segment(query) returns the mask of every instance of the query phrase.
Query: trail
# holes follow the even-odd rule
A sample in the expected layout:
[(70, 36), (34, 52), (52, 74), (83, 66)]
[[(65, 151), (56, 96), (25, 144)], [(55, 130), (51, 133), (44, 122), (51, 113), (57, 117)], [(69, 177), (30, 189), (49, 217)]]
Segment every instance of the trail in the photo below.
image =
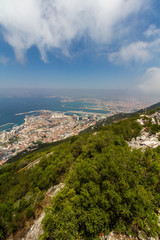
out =
[[(42, 223), (43, 217), (44, 219), (45, 214), (44, 210), (42, 210), (40, 214), (34, 221), (31, 225), (30, 224), (29, 230), (27, 226), (23, 229), (20, 230), (17, 234), (13, 236), (13, 235), (6, 239), (9, 240), (38, 240), (39, 236), (43, 233)], [(45, 205), (44, 204), (43, 209), (45, 208), (45, 207), (50, 205), (50, 201), (52, 197), (57, 196), (55, 195), (65, 187), (64, 183), (60, 183), (60, 184), (53, 186), (46, 192), (46, 196)]]
[(48, 157), (54, 153), (55, 152), (51, 152), (47, 154), (46, 155), (41, 157), (30, 163), (18, 171), (16, 172), (18, 173), (26, 169), (28, 169), (33, 166), (39, 163), (42, 158), (44, 157)]
[[(44, 210), (39, 217), (39, 218), (34, 221), (34, 223), (31, 227), (27, 234), (24, 238), (21, 239), (23, 240), (37, 240), (41, 233), (42, 235), (43, 231), (42, 226), (42, 221), (45, 215), (45, 214)], [(55, 196), (64, 186), (63, 182), (62, 184), (61, 182), (60, 184), (55, 186), (51, 188), (47, 191), (47, 195), (51, 197)]]

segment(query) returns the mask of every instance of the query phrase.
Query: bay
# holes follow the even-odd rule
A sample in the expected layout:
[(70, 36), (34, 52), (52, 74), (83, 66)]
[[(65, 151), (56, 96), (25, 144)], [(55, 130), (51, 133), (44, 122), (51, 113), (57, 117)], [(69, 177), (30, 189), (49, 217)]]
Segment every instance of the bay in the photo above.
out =
[[(71, 102), (63, 102), (61, 101), (65, 99), (63, 98), (46, 98), (42, 97), (38, 98), (23, 98), (13, 97), (11, 98), (0, 98), (0, 131), (6, 130), (10, 130), (15, 124), (19, 125), (24, 123), (24, 118), (27, 112), (41, 110), (47, 110), (64, 112), (71, 111), (81, 111), (83, 107), (87, 107), (87, 110), (83, 110), (86, 111), (97, 112), (97, 110), (90, 110), (88, 109), (96, 105), (95, 104), (84, 102), (75, 101)], [(25, 113), (21, 115), (15, 115), (20, 113)], [(105, 112), (103, 113), (107, 113), (107, 111)], [(34, 113), (29, 113), (32, 114)]]

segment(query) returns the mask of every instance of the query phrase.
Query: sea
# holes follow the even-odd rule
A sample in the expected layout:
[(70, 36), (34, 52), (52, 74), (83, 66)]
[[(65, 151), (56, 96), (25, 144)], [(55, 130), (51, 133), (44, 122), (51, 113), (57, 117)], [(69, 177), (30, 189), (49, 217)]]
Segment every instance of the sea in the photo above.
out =
[[(60, 98), (46, 98), (42, 97), (36, 98), (29, 98), (10, 97), (6, 98), (0, 98), (0, 132), (4, 130), (9, 131), (15, 125), (20, 125), (24, 123), (24, 122), (25, 115), (30, 115), (37, 114), (37, 112), (33, 113), (27, 113), (31, 111), (45, 110), (49, 110), (58, 112), (79, 111), (87, 112), (102, 113), (108, 113), (108, 111), (99, 110), (95, 110), (89, 109), (94, 106), (95, 106), (95, 104), (84, 102), (75, 101), (67, 102), (63, 102), (64, 99)], [(86, 108), (87, 109), (82, 109), (82, 108)]]

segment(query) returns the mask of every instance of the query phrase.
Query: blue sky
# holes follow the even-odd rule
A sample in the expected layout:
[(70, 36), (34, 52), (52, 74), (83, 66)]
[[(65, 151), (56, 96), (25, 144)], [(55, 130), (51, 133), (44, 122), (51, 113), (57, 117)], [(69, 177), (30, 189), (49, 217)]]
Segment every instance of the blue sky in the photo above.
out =
[(146, 93), (151, 92), (160, 93), (160, 0), (113, 0), (112, 1), (101, 0), (19, 0), (0, 0), (0, 88), (33, 88), (37, 87), (56, 88), (76, 88), (107, 89), (138, 89)]

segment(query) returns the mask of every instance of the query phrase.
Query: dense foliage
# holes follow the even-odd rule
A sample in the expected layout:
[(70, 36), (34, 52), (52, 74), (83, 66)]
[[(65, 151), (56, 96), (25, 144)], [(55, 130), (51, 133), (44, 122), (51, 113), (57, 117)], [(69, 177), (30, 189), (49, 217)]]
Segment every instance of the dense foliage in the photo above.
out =
[[(60, 182), (61, 178), (65, 176), (68, 171), (71, 164), (74, 159), (73, 155), (69, 149), (70, 142), (59, 145), (59, 147), (55, 147), (42, 153), (38, 152), (34, 154), (33, 153), (26, 156), (20, 160), (12, 164), (8, 164), (4, 165), (0, 171), (0, 239), (5, 238), (6, 234), (13, 232), (24, 226), (25, 220), (31, 217), (34, 217), (34, 212), (38, 206), (40, 206), (45, 194), (45, 191), (52, 186)], [(39, 164), (35, 165), (34, 167), (23, 169), (24, 166), (33, 161), (40, 158), (41, 157)], [(23, 170), (19, 172), (20, 168)]]
[[(139, 150), (135, 150), (131, 152), (123, 138), (116, 135), (112, 132), (108, 130), (104, 130), (88, 138), (79, 155), (75, 163), (66, 180), (66, 187), (53, 200), (52, 207), (48, 209), (44, 222), (44, 228), (45, 232), (42, 239), (78, 239), (78, 237), (84, 239), (94, 239), (102, 232), (108, 233), (112, 230), (129, 234), (136, 234), (139, 229), (149, 235), (155, 235), (159, 233), (157, 213), (160, 201), (160, 197), (159, 192), (160, 156), (156, 151), (148, 150), (144, 153)], [(73, 144), (79, 146), (79, 140)]]
[[(136, 235), (139, 230), (153, 236), (159, 234), (158, 219), (158, 213), (160, 202), (160, 148), (154, 149), (149, 149), (144, 152), (137, 150), (131, 151), (126, 142), (139, 135), (142, 128), (136, 120), (136, 116), (110, 125), (101, 127), (95, 131), (90, 131), (84, 134), (70, 138), (66, 141), (56, 146), (51, 146), (44, 150), (38, 151), (25, 156), (13, 163), (4, 165), (0, 170), (0, 239), (5, 239), (5, 236), (23, 227), (27, 219), (34, 218), (35, 211), (41, 204), (47, 190), (52, 186), (65, 181), (65, 187), (53, 199), (51, 207), (46, 210), (46, 215), (43, 222), (44, 228), (44, 233), (41, 239), (65, 239), (96, 239), (102, 231), (106, 234), (112, 230), (130, 235)], [(40, 158), (40, 162), (33, 167), (22, 169), (28, 164)]]

